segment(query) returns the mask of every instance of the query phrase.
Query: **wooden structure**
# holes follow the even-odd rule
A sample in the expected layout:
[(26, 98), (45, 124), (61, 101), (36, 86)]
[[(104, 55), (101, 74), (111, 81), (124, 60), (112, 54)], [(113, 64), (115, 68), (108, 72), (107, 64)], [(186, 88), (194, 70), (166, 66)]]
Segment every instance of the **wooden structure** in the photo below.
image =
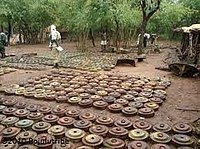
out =
[(170, 64), (169, 67), (171, 70), (173, 72), (180, 76), (191, 75), (189, 76), (193, 75), (199, 71), (198, 68), (200, 64), (200, 24), (194, 24), (193, 26), (187, 27), (178, 28), (173, 31), (181, 33), (183, 34), (182, 42), (181, 43), (181, 47), (178, 51), (178, 57), (180, 61), (180, 62)]

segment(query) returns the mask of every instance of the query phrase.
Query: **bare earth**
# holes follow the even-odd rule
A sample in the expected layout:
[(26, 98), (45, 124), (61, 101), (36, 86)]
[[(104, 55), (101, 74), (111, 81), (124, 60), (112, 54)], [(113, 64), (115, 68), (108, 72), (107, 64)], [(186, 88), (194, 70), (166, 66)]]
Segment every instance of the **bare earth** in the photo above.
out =
[[(185, 108), (200, 109), (200, 78), (181, 78), (176, 76), (169, 72), (160, 71), (155, 69), (155, 67), (160, 65), (166, 54), (167, 54), (168, 50), (166, 49), (160, 54), (150, 54), (144, 62), (138, 63), (137, 62), (136, 67), (128, 66), (119, 66), (111, 71), (115, 73), (120, 73), (133, 75), (140, 75), (150, 77), (166, 77), (171, 79), (172, 85), (168, 88), (167, 93), (168, 96), (166, 101), (164, 103), (159, 109), (155, 116), (153, 118), (147, 119), (153, 124), (162, 121), (166, 122), (170, 124), (173, 124), (177, 122), (188, 122), (190, 123), (200, 118), (200, 112), (184, 111), (176, 110), (176, 106)], [(38, 76), (45, 73), (51, 69), (44, 71), (31, 71), (17, 70), (16, 72), (4, 75), (5, 76), (0, 77), (0, 84), (18, 83), (19, 82), (24, 81), (28, 78), (32, 76)], [(24, 45), (18, 46), (8, 47), (7, 53), (13, 53), (17, 54), (22, 53), (39, 52), (37, 53), (43, 54), (50, 51), (49, 50), (47, 45)], [(116, 119), (123, 116), (120, 114), (113, 114), (107, 111), (108, 110), (101, 111), (91, 108), (89, 109), (82, 109), (85, 111), (90, 111), (96, 113), (100, 115), (104, 114), (112, 116)], [(8, 98), (16, 98), (20, 99), (25, 100), (31, 103), (48, 104), (53, 106), (58, 103), (52, 102), (41, 101), (30, 99), (26, 99), (22, 97), (13, 97)], [(67, 50), (71, 49), (75, 49), (75, 43), (67, 43), (62, 45)], [(140, 117), (135, 116), (127, 119), (134, 120)], [(80, 107), (75, 107), (78, 108)]]

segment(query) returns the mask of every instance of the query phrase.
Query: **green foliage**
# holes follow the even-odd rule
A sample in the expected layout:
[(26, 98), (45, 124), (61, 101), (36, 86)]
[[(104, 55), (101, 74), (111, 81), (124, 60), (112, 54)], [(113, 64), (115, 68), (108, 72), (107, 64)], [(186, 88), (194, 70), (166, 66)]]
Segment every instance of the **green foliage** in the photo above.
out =
[(149, 32), (154, 33), (160, 34), (162, 36), (166, 38), (171, 38), (173, 34), (173, 32), (172, 30), (177, 27), (181, 27), (183, 26), (182, 22), (186, 16), (188, 16), (190, 13), (190, 9), (189, 9), (185, 7), (180, 3), (176, 3), (172, 1), (166, 0), (162, 2), (161, 7), (159, 11), (151, 20), (148, 25), (148, 28)]
[[(26, 43), (35, 43), (40, 42), (44, 29), (52, 24), (56, 24), (60, 28), (65, 28), (72, 34), (76, 35), (78, 40), (87, 40), (90, 28), (96, 36), (104, 29), (108, 31), (110, 38), (115, 39), (116, 34), (119, 34), (118, 40), (126, 42), (131, 40), (135, 32), (141, 24), (142, 18), (144, 12), (148, 15), (153, 10), (157, 7), (154, 2), (154, 0), (33, 0), (0, 0), (0, 24), (6, 27), (10, 20), (15, 30), (15, 31), (24, 35)], [(200, 0), (162, 0), (160, 10), (148, 21), (148, 32), (160, 34), (166, 37), (170, 37), (172, 34), (172, 28), (199, 23), (200, 17)], [(145, 2), (146, 4), (142, 13), (142, 2)]]

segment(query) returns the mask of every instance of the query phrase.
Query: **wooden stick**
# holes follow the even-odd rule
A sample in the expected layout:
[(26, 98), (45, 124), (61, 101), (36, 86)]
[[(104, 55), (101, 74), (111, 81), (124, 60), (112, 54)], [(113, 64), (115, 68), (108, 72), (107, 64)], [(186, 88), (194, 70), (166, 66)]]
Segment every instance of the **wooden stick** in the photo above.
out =
[(200, 109), (188, 108), (175, 106), (177, 107), (175, 109), (179, 110), (188, 111), (193, 111), (200, 112)]

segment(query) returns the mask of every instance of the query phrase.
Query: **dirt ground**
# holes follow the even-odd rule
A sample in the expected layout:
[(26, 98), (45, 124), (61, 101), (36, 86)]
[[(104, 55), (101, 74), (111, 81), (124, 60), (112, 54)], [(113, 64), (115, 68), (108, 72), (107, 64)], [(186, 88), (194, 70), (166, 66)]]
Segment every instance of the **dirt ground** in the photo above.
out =
[[(188, 122), (190, 123), (200, 118), (200, 112), (191, 111), (187, 111), (177, 110), (176, 105), (183, 108), (200, 109), (200, 78), (181, 78), (176, 76), (169, 72), (157, 70), (154, 68), (162, 64), (162, 61), (166, 55), (169, 51), (169, 49), (164, 49), (161, 54), (149, 54), (144, 62), (138, 63), (137, 62), (136, 67), (128, 66), (118, 66), (111, 71), (114, 73), (120, 73), (132, 75), (140, 75), (150, 77), (165, 77), (170, 78), (171, 82), (171, 86), (167, 90), (167, 99), (164, 103), (159, 109), (156, 114), (153, 118), (147, 119), (153, 124), (162, 121), (166, 122), (170, 124), (173, 124), (177, 122)], [(46, 71), (31, 71), (17, 70), (17, 71), (0, 77), (0, 84), (18, 83), (22, 81), (26, 81), (26, 79), (32, 76), (37, 76), (46, 73)], [(7, 52), (8, 54), (13, 53), (17, 54), (24, 53), (37, 52), (42, 55), (49, 52), (48, 45), (21, 45), (19, 46), (8, 47)], [(89, 111), (93, 112), (98, 113), (98, 115), (106, 114), (107, 115), (112, 116), (116, 119), (123, 116), (120, 114), (113, 114), (107, 111), (108, 110), (100, 111), (95, 110), (92, 108), (87, 109), (82, 109), (85, 111)], [(27, 99), (20, 97), (13, 96), (8, 98), (16, 98), (28, 101), (28, 102), (33, 103), (48, 104), (54, 106), (58, 103), (52, 102), (40, 101), (31, 99)], [(66, 43), (62, 45), (67, 50), (71, 49), (75, 49), (75, 43)], [(140, 117), (136, 116), (127, 119), (134, 120)], [(80, 107), (75, 107), (78, 108)]]

